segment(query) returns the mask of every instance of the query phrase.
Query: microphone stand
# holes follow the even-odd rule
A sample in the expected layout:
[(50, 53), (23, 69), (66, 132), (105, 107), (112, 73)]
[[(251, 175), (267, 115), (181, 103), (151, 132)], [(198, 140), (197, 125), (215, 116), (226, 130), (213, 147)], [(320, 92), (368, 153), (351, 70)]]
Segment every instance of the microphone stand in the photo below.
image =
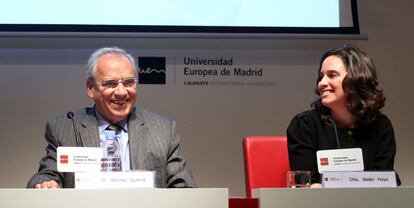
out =
[(72, 120), (73, 128), (74, 130), (76, 143), (77, 147), (83, 147), (83, 143), (81, 139), (80, 133), (77, 128), (76, 125), (76, 123), (74, 117), (74, 113), (70, 111), (70, 112), (67, 113), (67, 117)]

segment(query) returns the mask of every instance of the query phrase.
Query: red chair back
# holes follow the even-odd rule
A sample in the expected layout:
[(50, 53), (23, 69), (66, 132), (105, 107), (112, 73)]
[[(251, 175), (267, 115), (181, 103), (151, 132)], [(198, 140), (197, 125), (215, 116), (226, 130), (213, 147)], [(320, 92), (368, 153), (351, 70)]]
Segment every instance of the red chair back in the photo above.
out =
[(272, 188), (285, 187), (287, 186), (286, 179), (286, 173), (290, 170), (287, 146), (287, 136), (251, 136), (243, 139), (244, 162), (245, 170), (246, 194), (248, 198), (252, 197), (252, 189), (257, 188)]

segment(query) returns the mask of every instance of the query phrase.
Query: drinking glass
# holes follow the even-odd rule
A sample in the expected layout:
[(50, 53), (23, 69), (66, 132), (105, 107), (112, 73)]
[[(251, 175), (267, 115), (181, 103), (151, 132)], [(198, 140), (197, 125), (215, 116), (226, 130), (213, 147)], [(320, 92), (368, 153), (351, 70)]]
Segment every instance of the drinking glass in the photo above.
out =
[(287, 187), (290, 188), (306, 188), (310, 187), (311, 183), (311, 172), (309, 171), (288, 171), (287, 174)]

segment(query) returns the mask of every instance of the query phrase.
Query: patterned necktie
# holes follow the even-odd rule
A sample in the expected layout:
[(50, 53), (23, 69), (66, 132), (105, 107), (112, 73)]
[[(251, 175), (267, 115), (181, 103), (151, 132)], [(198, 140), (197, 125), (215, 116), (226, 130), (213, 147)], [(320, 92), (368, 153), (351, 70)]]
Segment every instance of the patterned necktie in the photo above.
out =
[(106, 129), (107, 130), (112, 131), (116, 134), (112, 134), (116, 137), (114, 138), (107, 138), (106, 141), (105, 150), (108, 158), (106, 158), (108, 165), (109, 163), (107, 170), (112, 171), (121, 171), (122, 167), (121, 158), (121, 147), (120, 147), (118, 139), (121, 133), (122, 129), (123, 128), (118, 125), (114, 124), (110, 124)]
[(115, 124), (111, 124), (105, 129), (115, 131), (115, 134), (118, 136), (121, 132), (122, 131), (122, 127), (118, 126), (120, 125)]
[(112, 131), (116, 132), (115, 133), (115, 139), (114, 137), (116, 144), (116, 146), (106, 147), (108, 148), (107, 151), (108, 153), (113, 154), (118, 151), (119, 153), (120, 147), (118, 139), (122, 129), (119, 125), (115, 124), (111, 124), (105, 129)]

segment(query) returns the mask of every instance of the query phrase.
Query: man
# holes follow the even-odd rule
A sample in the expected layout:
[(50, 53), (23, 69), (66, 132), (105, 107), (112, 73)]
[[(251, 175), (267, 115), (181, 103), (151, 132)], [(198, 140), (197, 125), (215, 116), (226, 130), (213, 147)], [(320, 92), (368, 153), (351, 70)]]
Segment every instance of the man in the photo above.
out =
[[(28, 182), (27, 187), (43, 189), (60, 188), (74, 188), (74, 173), (58, 173), (56, 162), (56, 150), (58, 146), (72, 146), (99, 147), (105, 140), (105, 132), (108, 126), (116, 125), (120, 127), (119, 138), (122, 167), (122, 171), (135, 170), (147, 170), (156, 171), (156, 184), (157, 188), (172, 187), (196, 187), (192, 174), (180, 152), (179, 138), (174, 121), (160, 115), (138, 108), (134, 108), (136, 97), (136, 81), (137, 73), (134, 59), (123, 50), (116, 48), (102, 48), (93, 53), (88, 61), (87, 78), (86, 84), (88, 97), (94, 100), (95, 104), (93, 108), (88, 108), (54, 118), (47, 122), (45, 136), (47, 141), (46, 154), (41, 160), (38, 172)], [(76, 128), (79, 134), (80, 142), (75, 135)], [(74, 128), (72, 119), (74, 119), (76, 127)]]

